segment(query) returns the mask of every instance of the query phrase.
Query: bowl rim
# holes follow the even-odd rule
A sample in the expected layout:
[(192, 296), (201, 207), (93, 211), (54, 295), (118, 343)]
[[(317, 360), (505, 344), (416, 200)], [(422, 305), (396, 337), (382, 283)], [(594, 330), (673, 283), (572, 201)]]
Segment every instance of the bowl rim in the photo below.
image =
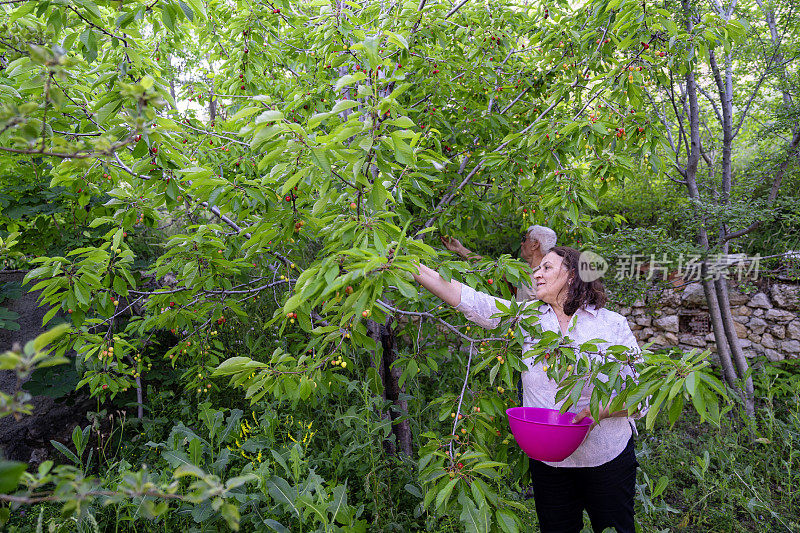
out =
[(555, 424), (523, 419), (511, 412), (512, 410), (521, 409), (534, 409), (553, 412), (560, 414), (566, 414), (557, 409), (538, 407), (533, 407), (517, 406), (506, 409), (507, 418), (513, 418), (520, 422), (548, 427), (572, 428), (577, 429), (585, 429), (595, 421), (591, 416), (587, 416), (579, 422), (575, 424), (571, 423), (561, 424)]

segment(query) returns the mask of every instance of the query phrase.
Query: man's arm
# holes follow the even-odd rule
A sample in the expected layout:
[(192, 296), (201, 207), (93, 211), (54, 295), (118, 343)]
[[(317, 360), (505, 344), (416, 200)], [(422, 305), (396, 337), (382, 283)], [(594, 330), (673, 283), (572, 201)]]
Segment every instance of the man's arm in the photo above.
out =
[[(482, 256), (469, 250), (456, 238), (448, 236), (440, 236), (441, 241), (448, 250), (456, 253), (464, 259), (470, 261), (479, 261), (483, 259)], [(512, 295), (516, 298), (518, 288), (509, 282), (503, 276), (503, 279), (507, 284)]]
[(484, 258), (483, 257), (471, 251), (465, 247), (463, 245), (458, 239), (448, 236), (441, 236), (440, 238), (445, 247), (449, 250), (457, 254), (463, 258), (470, 261), (478, 261)]

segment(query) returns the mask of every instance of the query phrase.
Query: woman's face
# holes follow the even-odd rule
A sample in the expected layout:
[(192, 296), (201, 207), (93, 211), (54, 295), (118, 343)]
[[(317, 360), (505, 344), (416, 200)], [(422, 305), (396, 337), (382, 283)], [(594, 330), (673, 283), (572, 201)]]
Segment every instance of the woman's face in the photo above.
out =
[(563, 265), (563, 258), (554, 252), (549, 252), (543, 258), (541, 262), (541, 268), (534, 273), (533, 277), (535, 281), (536, 297), (548, 304), (553, 305), (557, 302), (559, 298), (566, 295), (566, 286), (569, 280), (568, 270)]

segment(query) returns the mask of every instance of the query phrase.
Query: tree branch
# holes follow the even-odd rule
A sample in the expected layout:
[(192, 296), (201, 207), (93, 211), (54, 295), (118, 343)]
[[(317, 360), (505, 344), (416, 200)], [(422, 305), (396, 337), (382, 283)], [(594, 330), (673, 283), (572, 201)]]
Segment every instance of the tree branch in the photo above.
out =
[(460, 8), (466, 4), (469, 0), (462, 0), (459, 4), (454, 7), (444, 16), (444, 20), (448, 19), (451, 16), (457, 12)]

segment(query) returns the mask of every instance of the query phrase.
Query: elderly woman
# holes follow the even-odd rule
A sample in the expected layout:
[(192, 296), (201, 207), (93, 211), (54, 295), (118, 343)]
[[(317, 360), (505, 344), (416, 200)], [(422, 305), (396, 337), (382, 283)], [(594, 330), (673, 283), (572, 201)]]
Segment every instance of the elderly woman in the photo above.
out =
[[(583, 509), (587, 510), (594, 530), (599, 532), (611, 526), (621, 533), (634, 531), (634, 494), (637, 463), (635, 458), (633, 436), (636, 427), (626, 411), (610, 412), (601, 405), (599, 419), (585, 440), (571, 456), (560, 462), (543, 462), (531, 460), (534, 496), (538, 518), (543, 532), (579, 532), (583, 526)], [(625, 345), (638, 354), (639, 348), (624, 316), (604, 308), (606, 297), (602, 283), (598, 280), (586, 282), (579, 275), (579, 252), (571, 247), (553, 247), (541, 260), (541, 268), (534, 273), (533, 279), (538, 300), (529, 304), (539, 310), (538, 320), (543, 330), (557, 332), (573, 341), (575, 347), (592, 339), (604, 339), (608, 344), (597, 344), (600, 350), (610, 345)], [(416, 280), (435, 295), (459, 310), (470, 320), (483, 327), (493, 328), (498, 325), (496, 301), (509, 305), (507, 301), (477, 291), (454, 280), (446, 281), (436, 272), (421, 264)], [(558, 384), (547, 376), (541, 364), (536, 364), (531, 358), (524, 360), (529, 369), (522, 373), (523, 406), (560, 409), (561, 403), (554, 400)], [(590, 387), (586, 387), (577, 403), (573, 407), (576, 411), (575, 422), (589, 415)], [(527, 338), (523, 350), (530, 350), (537, 339)]]

